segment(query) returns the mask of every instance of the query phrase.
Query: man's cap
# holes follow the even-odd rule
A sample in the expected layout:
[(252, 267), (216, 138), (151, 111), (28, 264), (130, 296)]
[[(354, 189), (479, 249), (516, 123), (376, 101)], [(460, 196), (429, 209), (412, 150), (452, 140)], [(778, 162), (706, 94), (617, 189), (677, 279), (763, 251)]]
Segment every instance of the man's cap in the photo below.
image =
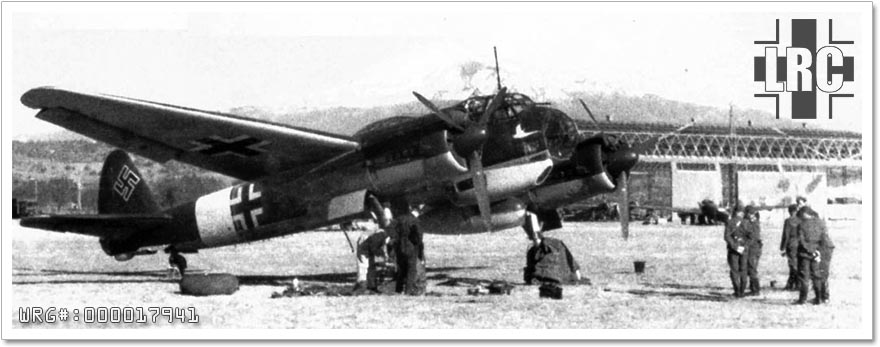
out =
[(803, 196), (797, 196), (796, 198), (796, 202), (806, 202), (807, 200), (807, 198)]
[(797, 211), (797, 204), (792, 204), (788, 206), (788, 211), (789, 213), (793, 213)]
[(800, 217), (804, 217), (802, 216), (808, 215), (814, 218), (818, 218), (819, 217), (818, 213), (808, 206), (804, 206), (806, 207), (801, 208), (797, 215)]
[(746, 215), (754, 214), (757, 210), (757, 209), (755, 206), (751, 205), (745, 207), (744, 211)]

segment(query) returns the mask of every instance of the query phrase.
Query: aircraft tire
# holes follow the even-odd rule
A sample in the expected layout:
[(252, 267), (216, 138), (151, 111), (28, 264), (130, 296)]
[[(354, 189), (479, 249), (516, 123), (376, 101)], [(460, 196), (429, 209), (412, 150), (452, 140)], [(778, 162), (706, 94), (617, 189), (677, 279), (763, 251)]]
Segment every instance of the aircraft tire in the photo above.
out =
[(231, 295), (239, 289), (239, 282), (236, 276), (224, 273), (218, 274), (188, 274), (183, 276), (180, 282), (180, 290), (181, 294), (198, 296), (221, 295)]

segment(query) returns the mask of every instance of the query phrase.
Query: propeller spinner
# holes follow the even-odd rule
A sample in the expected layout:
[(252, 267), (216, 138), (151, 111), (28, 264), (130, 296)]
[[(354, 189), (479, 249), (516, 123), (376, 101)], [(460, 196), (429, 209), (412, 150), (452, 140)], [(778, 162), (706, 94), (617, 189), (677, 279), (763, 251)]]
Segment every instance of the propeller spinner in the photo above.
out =
[(621, 138), (612, 141), (611, 135), (606, 135), (600, 125), (587, 105), (582, 99), (577, 99), (593, 122), (599, 132), (596, 136), (602, 138), (603, 142), (602, 150), (605, 164), (605, 169), (614, 180), (620, 194), (619, 206), (622, 238), (628, 239), (629, 233), (629, 216), (628, 179), (632, 168), (636, 165), (641, 154), (647, 154), (660, 140), (678, 133), (694, 125), (693, 121), (669, 133), (661, 134), (639, 143), (631, 145)]
[(483, 168), (482, 158), (483, 148), (488, 138), (488, 126), (492, 115), (502, 104), (506, 95), (506, 88), (502, 87), (492, 99), (478, 120), (469, 122), (465, 128), (461, 127), (450, 115), (416, 92), (412, 92), (418, 100), (452, 128), (461, 132), (453, 143), (453, 149), (460, 155), (468, 158), (469, 174), (473, 180), (476, 198), (482, 224), (486, 231), (490, 230), (491, 211), (486, 178)]

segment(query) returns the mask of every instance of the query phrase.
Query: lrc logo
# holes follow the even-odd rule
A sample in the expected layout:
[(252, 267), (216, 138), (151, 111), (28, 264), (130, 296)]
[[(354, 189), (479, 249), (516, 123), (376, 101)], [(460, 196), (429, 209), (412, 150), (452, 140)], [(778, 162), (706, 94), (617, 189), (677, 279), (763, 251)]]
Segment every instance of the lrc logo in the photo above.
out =
[[(754, 57), (754, 81), (763, 83), (765, 93), (755, 94), (755, 97), (773, 97), (776, 102), (776, 118), (779, 118), (779, 96), (783, 93), (791, 93), (791, 119), (817, 119), (817, 102), (822, 101), (816, 98), (827, 96), (828, 118), (833, 118), (833, 99), (837, 97), (853, 98), (854, 94), (838, 93), (846, 82), (854, 82), (854, 57), (845, 55), (843, 51), (838, 45), (854, 45), (854, 41), (834, 41), (833, 36), (833, 21), (828, 19), (828, 44), (817, 49), (817, 19), (791, 19), (791, 45), (784, 48), (784, 55), (780, 56), (779, 19), (776, 19), (776, 38), (772, 41), (754, 41), (755, 44), (764, 46), (764, 56)], [(817, 96), (817, 90), (825, 93)]]

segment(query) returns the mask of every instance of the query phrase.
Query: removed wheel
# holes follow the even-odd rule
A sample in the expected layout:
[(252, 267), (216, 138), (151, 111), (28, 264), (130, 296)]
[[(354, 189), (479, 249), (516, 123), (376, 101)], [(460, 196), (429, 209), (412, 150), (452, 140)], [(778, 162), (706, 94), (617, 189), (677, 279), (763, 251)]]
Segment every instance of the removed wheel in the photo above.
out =
[(239, 289), (239, 283), (237, 277), (232, 274), (188, 274), (182, 277), (180, 284), (180, 290), (182, 294), (199, 296), (218, 295), (231, 295)]

